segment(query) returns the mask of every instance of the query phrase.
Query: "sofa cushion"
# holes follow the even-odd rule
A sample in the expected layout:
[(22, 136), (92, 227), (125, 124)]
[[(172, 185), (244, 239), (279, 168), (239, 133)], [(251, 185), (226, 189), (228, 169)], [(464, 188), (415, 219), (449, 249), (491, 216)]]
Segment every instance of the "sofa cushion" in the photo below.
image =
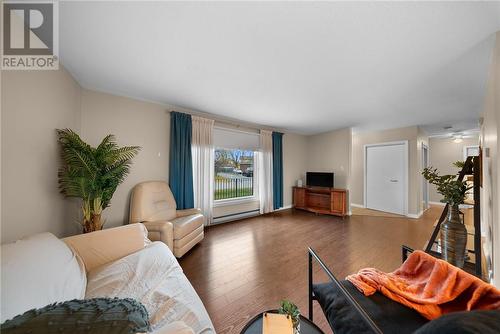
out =
[(179, 240), (186, 236), (201, 226), (203, 226), (203, 215), (199, 214), (194, 214), (196, 215), (184, 216), (172, 220), (174, 227), (174, 240)]
[(40, 309), (33, 309), (2, 324), (0, 328), (2, 333), (7, 334), (41, 333), (76, 333), (111, 334), (126, 334), (145, 333), (150, 329), (147, 311), (140, 303), (132, 299), (101, 298), (86, 300), (73, 300), (46, 306)]
[(80, 257), (84, 264), (87, 272), (104, 264), (112, 262), (142, 249), (150, 243), (147, 230), (143, 224), (138, 223), (136, 224), (131, 224), (89, 233), (77, 235), (63, 239), (74, 251)]
[(500, 333), (500, 310), (489, 310), (487, 311), (479, 310), (477, 311), (473, 311), (459, 312), (447, 314), (431, 321), (415, 332), (415, 334), (471, 334), (475, 333), (488, 334), (493, 334)]
[[(429, 321), (423, 317), (417, 312), (398, 303), (384, 296), (378, 292), (371, 296), (366, 297), (349, 281), (344, 280), (340, 282), (366, 312), (379, 328), (385, 333), (411, 333)], [(335, 334), (358, 333), (369, 333), (371, 332), (357, 311), (347, 300), (335, 284), (331, 283), (313, 284), (313, 291), (319, 302)]]
[(84, 269), (78, 262), (74, 254), (66, 244), (50, 233), (42, 233), (7, 244), (1, 246), (1, 322), (34, 308), (40, 308), (52, 303), (83, 298), (85, 293), (86, 283), (86, 277)]
[(95, 269), (89, 272), (86, 298), (106, 297), (133, 298), (142, 303), (146, 308), (150, 316), (150, 322), (154, 331), (158, 330), (170, 323), (177, 321), (182, 321), (196, 333), (214, 333), (213, 326), (200, 299), (186, 277), (172, 253), (163, 242), (154, 242), (142, 250), (114, 262)]

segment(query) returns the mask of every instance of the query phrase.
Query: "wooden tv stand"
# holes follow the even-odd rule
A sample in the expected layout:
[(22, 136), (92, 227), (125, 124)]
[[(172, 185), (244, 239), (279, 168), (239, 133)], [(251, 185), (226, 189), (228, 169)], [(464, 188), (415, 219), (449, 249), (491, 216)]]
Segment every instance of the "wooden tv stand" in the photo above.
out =
[(293, 189), (293, 208), (300, 209), (321, 214), (335, 215), (345, 217), (347, 214), (347, 189), (342, 189), (330, 188), (298, 187), (294, 186)]

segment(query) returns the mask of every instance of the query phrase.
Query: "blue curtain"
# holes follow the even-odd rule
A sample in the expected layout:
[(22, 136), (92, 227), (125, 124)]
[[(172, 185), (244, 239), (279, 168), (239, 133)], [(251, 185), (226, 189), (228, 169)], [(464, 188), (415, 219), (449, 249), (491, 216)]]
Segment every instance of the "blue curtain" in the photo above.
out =
[(275, 210), (279, 208), (283, 207), (283, 147), (282, 142), (283, 134), (278, 132), (272, 132), (273, 152), (273, 206)]
[(169, 184), (176, 201), (178, 209), (194, 208), (193, 181), (192, 158), (191, 148), (192, 130), (192, 123), (191, 116), (187, 114), (175, 112), (171, 112), (170, 135), (169, 179)]

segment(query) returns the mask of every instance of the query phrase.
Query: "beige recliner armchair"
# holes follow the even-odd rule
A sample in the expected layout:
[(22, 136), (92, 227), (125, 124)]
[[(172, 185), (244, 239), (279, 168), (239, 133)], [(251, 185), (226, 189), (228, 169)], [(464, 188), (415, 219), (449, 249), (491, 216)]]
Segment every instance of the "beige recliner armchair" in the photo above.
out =
[(203, 239), (204, 235), (204, 218), (199, 209), (195, 209), (177, 210), (176, 202), (170, 189), (167, 183), (163, 181), (146, 181), (138, 184), (133, 188), (130, 207), (130, 223), (143, 223), (146, 227), (148, 231), (148, 236), (150, 240), (164, 242), (172, 251), (176, 257), (181, 257), (195, 245)]

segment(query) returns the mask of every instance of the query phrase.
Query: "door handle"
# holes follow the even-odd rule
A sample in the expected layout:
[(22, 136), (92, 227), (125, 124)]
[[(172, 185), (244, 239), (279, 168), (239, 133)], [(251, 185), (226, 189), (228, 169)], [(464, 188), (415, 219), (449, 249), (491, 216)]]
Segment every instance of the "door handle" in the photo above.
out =
[(390, 182), (397, 183), (398, 181), (399, 180), (393, 179), (391, 179)]

